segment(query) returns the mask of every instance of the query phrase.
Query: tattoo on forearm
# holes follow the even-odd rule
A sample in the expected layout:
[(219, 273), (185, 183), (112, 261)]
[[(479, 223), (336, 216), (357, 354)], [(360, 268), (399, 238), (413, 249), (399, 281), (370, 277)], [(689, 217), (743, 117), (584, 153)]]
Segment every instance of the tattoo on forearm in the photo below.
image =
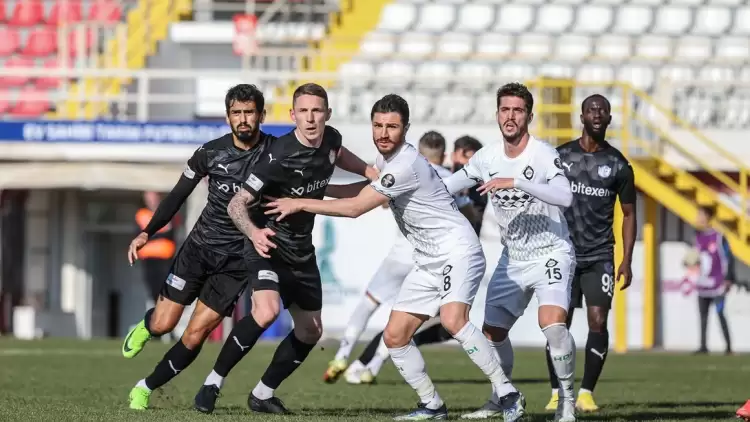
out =
[(233, 222), (242, 233), (249, 237), (253, 227), (252, 221), (250, 219), (247, 209), (247, 198), (244, 196), (237, 195), (229, 201), (228, 210), (228, 214)]

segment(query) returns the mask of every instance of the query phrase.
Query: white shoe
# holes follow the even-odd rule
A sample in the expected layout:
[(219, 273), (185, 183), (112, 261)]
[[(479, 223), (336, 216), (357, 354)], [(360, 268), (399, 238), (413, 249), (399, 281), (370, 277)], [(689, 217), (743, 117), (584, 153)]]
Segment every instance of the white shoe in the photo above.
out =
[(556, 411), (554, 421), (557, 422), (576, 422), (576, 415), (575, 402), (574, 398), (561, 398), (558, 402), (558, 406)]
[(525, 414), (525, 398), (520, 392), (510, 394), (501, 398), (499, 403), (490, 400), (481, 408), (473, 412), (461, 416), (462, 419), (488, 419), (499, 415), (503, 416), (505, 422), (514, 422), (520, 420)]
[(367, 368), (358, 360), (348, 366), (343, 375), (347, 383), (352, 384), (361, 384), (361, 375)]

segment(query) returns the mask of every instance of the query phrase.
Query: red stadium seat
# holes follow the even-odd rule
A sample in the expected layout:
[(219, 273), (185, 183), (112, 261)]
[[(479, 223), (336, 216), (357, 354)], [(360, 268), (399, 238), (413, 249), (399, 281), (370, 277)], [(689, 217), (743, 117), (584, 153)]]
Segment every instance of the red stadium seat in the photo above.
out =
[(55, 53), (57, 49), (58, 40), (56, 30), (49, 28), (37, 28), (30, 33), (25, 46), (22, 51), (23, 55), (30, 57), (45, 57)]
[(4, 0), (0, 0), (0, 23), (6, 23), (7, 21), (7, 12), (6, 8), (7, 6), (5, 1)]
[(61, 25), (65, 23), (70, 24), (80, 22), (82, 19), (82, 11), (81, 2), (78, 0), (58, 0), (53, 6), (49, 16), (47, 19), (47, 23), (54, 26)]
[(27, 87), (20, 92), (17, 101), (9, 113), (11, 115), (15, 117), (29, 117), (38, 116), (49, 110), (51, 103), (50, 105), (49, 97), (47, 92), (33, 87)]
[(33, 26), (42, 22), (44, 14), (42, 0), (22, 0), (20, 1), (16, 1), (15, 7), (10, 22), (11, 25), (20, 26)]
[(0, 56), (4, 57), (12, 55), (19, 49), (20, 45), (20, 36), (17, 30), (13, 28), (0, 28), (0, 39), (4, 40), (0, 44)]
[[(36, 66), (33, 59), (17, 56), (5, 61), (4, 68), (31, 68)], [(20, 75), (16, 76), (8, 76), (0, 77), (0, 86), (5, 87), (15, 87), (22, 86), (28, 82), (30, 78), (25, 75)]]
[(10, 110), (12, 101), (9, 91), (5, 90), (0, 90), (0, 114), (5, 114)]
[[(43, 90), (52, 89), (59, 87), (64, 77), (54, 76), (46, 76), (35, 79), (35, 86), (39, 89)], [(44, 68), (49, 69), (54, 69), (58, 68), (59, 63), (58, 58), (54, 57), (44, 62)]]
[(88, 13), (88, 20), (96, 22), (101, 22), (112, 23), (120, 21), (122, 12), (122, 9), (118, 2), (111, 0), (94, 0), (92, 3)]

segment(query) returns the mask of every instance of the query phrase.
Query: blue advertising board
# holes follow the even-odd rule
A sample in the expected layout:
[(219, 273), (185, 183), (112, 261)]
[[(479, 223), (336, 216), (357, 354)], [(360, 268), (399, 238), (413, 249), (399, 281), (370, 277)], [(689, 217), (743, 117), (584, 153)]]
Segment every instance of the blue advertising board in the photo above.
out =
[[(0, 142), (92, 143), (113, 144), (133, 143), (194, 145), (204, 143), (228, 133), (230, 127), (224, 122), (161, 122), (147, 123), (104, 121), (37, 121), (0, 121)], [(274, 135), (282, 135), (293, 129), (293, 125), (263, 124), (261, 130)]]

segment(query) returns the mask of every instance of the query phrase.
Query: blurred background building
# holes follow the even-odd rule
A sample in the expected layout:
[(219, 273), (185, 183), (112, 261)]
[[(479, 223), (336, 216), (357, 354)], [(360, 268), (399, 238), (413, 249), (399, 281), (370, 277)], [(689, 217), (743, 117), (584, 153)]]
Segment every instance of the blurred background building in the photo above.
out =
[[(0, 239), (0, 331), (21, 336), (119, 337), (141, 317), (149, 296), (141, 267), (126, 264), (126, 247), (136, 231), (135, 218), (145, 191), (167, 192), (177, 180), (186, 160), (197, 146), (226, 132), (223, 98), (227, 88), (238, 83), (255, 83), (265, 92), (268, 115), (264, 129), (275, 134), (290, 130), (288, 113), (294, 86), (314, 80), (329, 89), (334, 124), (344, 135), (345, 145), (368, 161), (375, 159), (368, 124), (371, 104), (384, 93), (397, 92), (410, 102), (412, 116), (411, 141), (427, 130), (438, 130), (451, 142), (463, 135), (472, 135), (488, 146), (501, 137), (494, 119), (496, 88), (509, 81), (527, 82), (536, 96), (533, 134), (556, 144), (578, 137), (580, 101), (590, 93), (602, 93), (612, 101), (614, 121), (609, 138), (633, 161), (639, 193), (639, 237), (634, 260), (634, 286), (616, 296), (612, 327), (615, 349), (643, 348), (694, 349), (699, 335), (680, 326), (697, 327), (694, 290), (683, 282), (682, 258), (691, 239), (698, 206), (708, 206), (716, 212), (711, 225), (726, 236), (738, 261), (738, 280), (750, 280), (747, 208), (750, 119), (750, 3), (746, 0), (137, 0), (1, 0), (0, 5), (0, 191)], [(377, 210), (354, 222), (319, 217), (315, 239), (327, 262), (324, 319), (326, 335), (335, 336), (390, 244), (395, 227), (387, 211)], [(740, 351), (750, 350), (750, 340), (738, 333), (750, 320), (750, 296), (733, 290), (725, 308)], [(201, 184), (173, 228), (178, 246), (202, 210), (207, 189)], [(512, 332), (515, 344), (540, 345), (545, 341), (535, 328), (535, 313), (529, 310)], [(482, 238), (491, 273), (500, 249), (491, 211), (486, 212)], [(579, 318), (573, 334), (584, 345), (585, 319)], [(471, 317), (481, 319), (483, 298), (480, 294)], [(709, 347), (724, 350), (720, 338), (709, 337)], [(381, 312), (372, 328), (384, 323), (387, 313)]]

